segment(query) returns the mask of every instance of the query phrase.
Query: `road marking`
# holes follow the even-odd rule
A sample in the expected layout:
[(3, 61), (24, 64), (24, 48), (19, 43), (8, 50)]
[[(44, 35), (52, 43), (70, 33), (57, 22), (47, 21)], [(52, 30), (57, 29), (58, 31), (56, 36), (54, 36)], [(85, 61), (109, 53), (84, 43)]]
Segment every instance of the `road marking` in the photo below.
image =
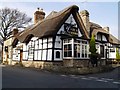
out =
[(113, 79), (105, 78), (100, 78), (102, 79), (110, 81), (114, 80)]
[(96, 77), (90, 77), (88, 78), (95, 79), (99, 79)]
[(115, 84), (120, 84), (120, 82), (112, 82)]
[[(72, 78), (74, 78), (78, 79), (79, 78), (85, 80), (95, 80), (101, 82), (106, 82), (113, 81), (115, 79), (109, 78), (104, 78), (92, 77), (80, 76), (72, 75), (68, 75)], [(115, 84), (120, 84), (120, 82), (111, 82)], [(60, 76), (67, 77), (67, 75), (66, 75), (62, 75)]]
[(83, 77), (84, 78), (80, 78), (86, 80), (91, 80), (91, 79)]
[(95, 81), (105, 82), (109, 82), (108, 81), (99, 79)]
[(66, 77), (66, 75), (62, 75), (60, 76)]

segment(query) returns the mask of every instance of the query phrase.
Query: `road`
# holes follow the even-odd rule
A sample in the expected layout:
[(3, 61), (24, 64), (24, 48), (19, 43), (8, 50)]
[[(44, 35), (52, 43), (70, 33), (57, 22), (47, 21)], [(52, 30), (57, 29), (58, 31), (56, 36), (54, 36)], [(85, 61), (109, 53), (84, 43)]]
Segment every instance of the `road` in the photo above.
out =
[(104, 73), (95, 74), (83, 75), (68, 75), (55, 73), (42, 70), (38, 69), (28, 68), (20, 67), (2, 66), (2, 88), (119, 88), (120, 86), (120, 82), (119, 78), (120, 74), (119, 72), (120, 68), (117, 68), (110, 72)]

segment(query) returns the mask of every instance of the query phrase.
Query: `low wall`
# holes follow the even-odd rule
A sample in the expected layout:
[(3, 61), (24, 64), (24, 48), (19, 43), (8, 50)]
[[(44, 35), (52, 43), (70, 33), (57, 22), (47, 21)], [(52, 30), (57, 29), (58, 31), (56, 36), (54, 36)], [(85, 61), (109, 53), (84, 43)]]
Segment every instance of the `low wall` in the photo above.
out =
[[(63, 60), (63, 65), (66, 67), (81, 67), (79, 68), (88, 67), (92, 67), (92, 65), (90, 61), (88, 60), (90, 59), (84, 60), (78, 60), (66, 59), (67, 60)], [(102, 66), (106, 65), (106, 64), (105, 60), (99, 60), (98, 62), (98, 66)]]
[[(65, 67), (63, 64), (63, 62), (51, 62), (37, 61), (23, 61), (22, 64), (24, 67), (30, 67), (43, 69), (47, 70), (51, 72), (51, 71), (54, 72), (66, 74), (89, 74), (102, 72), (111, 70), (113, 68), (111, 66), (107, 65), (106, 66), (104, 65), (96, 67), (87, 67), (88, 64), (85, 64), (89, 61), (86, 60), (84, 63), (84, 59), (83, 61), (76, 61), (72, 63), (75, 65), (81, 65), (81, 68), (80, 66), (78, 67), (75, 66), (71, 67)], [(82, 66), (85, 65), (87, 66)]]
[(63, 63), (61, 62), (53, 62), (39, 61), (22, 61), (22, 65), (26, 67), (31, 67), (43, 69), (51, 69), (51, 68), (63, 66)]
[(63, 60), (63, 62), (59, 61), (61, 62), (54, 62), (40, 61), (22, 61), (22, 63), (15, 61), (12, 62), (12, 65), (20, 65), (24, 67), (30, 67), (44, 69), (50, 71), (61, 73), (70, 74), (85, 74), (96, 73), (110, 70), (113, 68), (109, 65), (104, 65), (96, 67), (88, 67), (89, 61), (90, 60), (69, 60), (71, 61), (67, 60)]

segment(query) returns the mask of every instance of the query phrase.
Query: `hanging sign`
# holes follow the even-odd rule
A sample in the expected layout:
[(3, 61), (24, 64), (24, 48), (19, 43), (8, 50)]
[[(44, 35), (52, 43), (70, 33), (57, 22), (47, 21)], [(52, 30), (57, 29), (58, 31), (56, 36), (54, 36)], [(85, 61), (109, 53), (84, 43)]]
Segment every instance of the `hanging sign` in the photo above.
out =
[(66, 23), (64, 24), (64, 28), (65, 34), (66, 34), (74, 36), (78, 36), (78, 28), (74, 26), (76, 25), (74, 25)]

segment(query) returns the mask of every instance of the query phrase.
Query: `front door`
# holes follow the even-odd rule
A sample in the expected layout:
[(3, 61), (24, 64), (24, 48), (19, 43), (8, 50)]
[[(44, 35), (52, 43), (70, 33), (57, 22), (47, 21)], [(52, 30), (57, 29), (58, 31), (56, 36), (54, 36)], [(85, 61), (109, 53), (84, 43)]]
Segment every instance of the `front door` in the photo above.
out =
[(100, 52), (102, 59), (104, 56), (104, 46), (102, 45), (100, 45)]
[(23, 56), (23, 50), (20, 50), (20, 62), (22, 62)]

